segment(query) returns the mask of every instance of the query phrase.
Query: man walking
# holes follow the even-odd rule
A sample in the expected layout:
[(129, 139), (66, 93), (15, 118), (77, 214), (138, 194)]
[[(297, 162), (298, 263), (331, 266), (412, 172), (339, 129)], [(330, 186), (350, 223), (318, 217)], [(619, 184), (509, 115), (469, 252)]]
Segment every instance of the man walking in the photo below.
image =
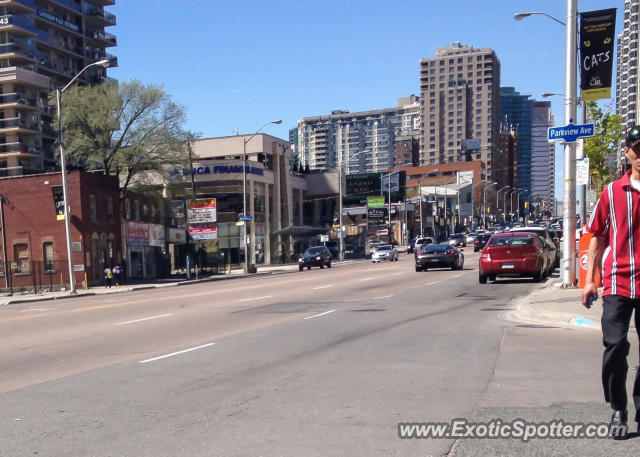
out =
[[(635, 327), (640, 337), (640, 126), (636, 126), (628, 133), (624, 153), (631, 167), (621, 178), (607, 185), (603, 191), (588, 223), (587, 230), (594, 235), (589, 246), (587, 276), (582, 295), (582, 303), (587, 309), (598, 296), (597, 286), (594, 281), (595, 267), (602, 265), (603, 303), (602, 326), (604, 350), (602, 370), (602, 379), (605, 399), (614, 411), (611, 419), (610, 434), (614, 439), (625, 439), (627, 432), (627, 397), (626, 382), (628, 369), (627, 358), (630, 346), (627, 336), (633, 311), (635, 310)], [(635, 421), (640, 423), (640, 370), (637, 371), (632, 395), (636, 410)]]

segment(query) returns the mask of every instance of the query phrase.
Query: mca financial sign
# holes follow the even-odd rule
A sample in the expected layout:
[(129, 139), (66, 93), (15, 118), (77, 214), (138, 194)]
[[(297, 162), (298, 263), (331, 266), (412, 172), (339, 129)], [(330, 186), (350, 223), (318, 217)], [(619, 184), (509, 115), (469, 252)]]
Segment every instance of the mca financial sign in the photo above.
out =
[[(194, 176), (200, 175), (223, 174), (242, 173), (243, 169), (243, 165), (225, 164), (219, 165), (210, 165), (194, 166), (192, 172), (187, 168), (180, 170), (180, 169), (173, 167), (168, 168), (169, 178), (174, 180), (178, 175), (186, 176), (190, 176), (191, 172)], [(264, 169), (260, 167), (247, 165), (246, 168), (246, 172), (260, 176), (264, 176)]]

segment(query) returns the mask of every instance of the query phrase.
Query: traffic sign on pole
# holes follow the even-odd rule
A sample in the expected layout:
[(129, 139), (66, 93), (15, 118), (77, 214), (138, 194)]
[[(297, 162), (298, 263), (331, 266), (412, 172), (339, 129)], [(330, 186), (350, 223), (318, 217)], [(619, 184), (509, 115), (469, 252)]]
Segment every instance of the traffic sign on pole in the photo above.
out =
[(548, 129), (548, 141), (551, 142), (560, 140), (566, 143), (574, 143), (578, 138), (594, 136), (595, 132), (595, 128), (594, 124), (575, 125), (571, 123), (561, 127), (552, 127)]

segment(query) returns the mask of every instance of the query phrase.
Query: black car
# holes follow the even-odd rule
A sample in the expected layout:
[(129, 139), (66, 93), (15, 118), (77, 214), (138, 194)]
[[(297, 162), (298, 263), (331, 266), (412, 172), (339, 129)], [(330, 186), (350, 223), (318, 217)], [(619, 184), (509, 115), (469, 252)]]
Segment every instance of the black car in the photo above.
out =
[(307, 249), (301, 256), (298, 261), (300, 272), (305, 267), (309, 269), (314, 266), (318, 266), (322, 268), (326, 267), (331, 268), (331, 261), (332, 255), (329, 249), (324, 246), (315, 246)]
[(474, 241), (474, 252), (477, 252), (483, 249), (487, 243), (492, 234), (482, 233), (484, 234), (479, 234), (475, 240)]
[(423, 246), (416, 252), (415, 259), (415, 268), (416, 272), (425, 271), (429, 268), (440, 267), (446, 267), (454, 270), (463, 268), (464, 262), (464, 255), (457, 247), (447, 244), (430, 244), (432, 245)]

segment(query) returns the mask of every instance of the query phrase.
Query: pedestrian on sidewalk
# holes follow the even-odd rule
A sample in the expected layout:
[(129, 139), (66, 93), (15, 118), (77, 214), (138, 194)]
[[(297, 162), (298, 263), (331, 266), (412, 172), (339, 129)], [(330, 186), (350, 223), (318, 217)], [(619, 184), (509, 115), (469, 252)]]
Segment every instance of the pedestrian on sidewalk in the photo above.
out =
[(106, 267), (104, 270), (104, 280), (105, 288), (111, 288), (111, 284), (113, 276), (113, 274), (110, 268)]
[(112, 270), (115, 282), (115, 286), (118, 287), (120, 286), (121, 282), (122, 268), (118, 265), (120, 264), (116, 264), (113, 268)]
[[(598, 296), (597, 286), (594, 279), (596, 267), (602, 265), (603, 303), (602, 326), (604, 350), (602, 369), (602, 379), (605, 399), (613, 410), (609, 434), (615, 439), (625, 439), (627, 431), (627, 397), (626, 382), (628, 369), (627, 358), (630, 347), (627, 337), (632, 314), (635, 309), (635, 327), (640, 337), (640, 126), (635, 126), (628, 132), (624, 153), (631, 167), (621, 178), (607, 185), (601, 194), (586, 229), (593, 234), (588, 251), (588, 271), (582, 294), (582, 303), (587, 309)], [(635, 421), (640, 423), (640, 369), (636, 373), (633, 391), (633, 398), (636, 412)]]

